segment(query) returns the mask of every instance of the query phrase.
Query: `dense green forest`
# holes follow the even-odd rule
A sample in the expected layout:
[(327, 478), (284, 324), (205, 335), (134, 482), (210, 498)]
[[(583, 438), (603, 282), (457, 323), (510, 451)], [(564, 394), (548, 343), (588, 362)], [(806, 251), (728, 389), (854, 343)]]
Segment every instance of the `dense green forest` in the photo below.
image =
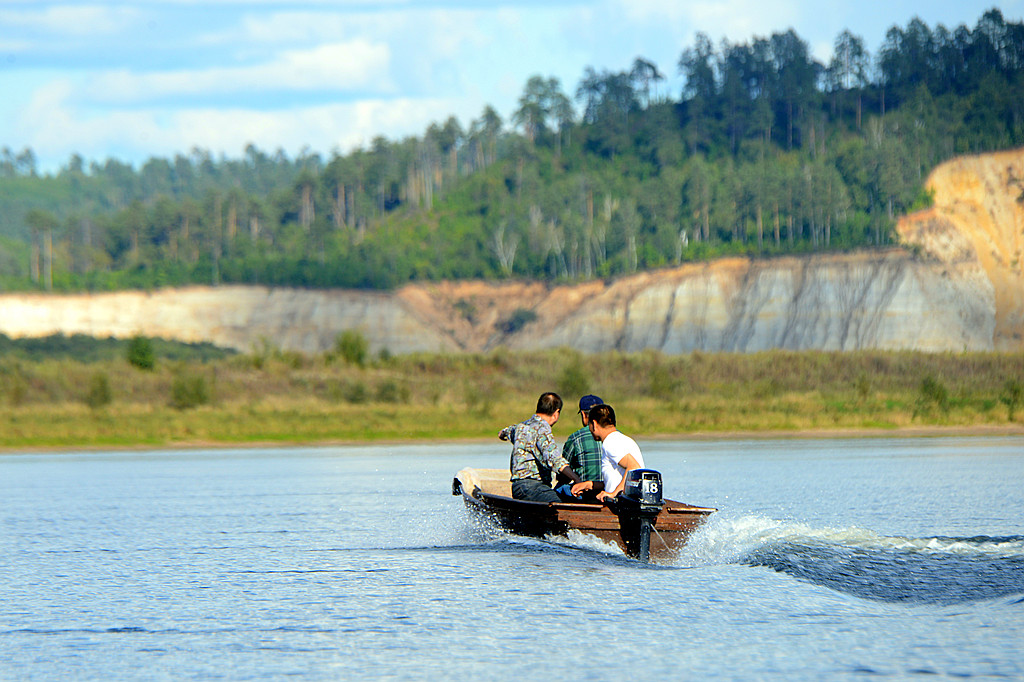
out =
[(320, 287), (392, 288), (414, 280), (521, 277), (564, 282), (611, 276), (729, 254), (764, 255), (891, 246), (896, 217), (929, 201), (922, 184), (930, 168), (955, 155), (1007, 148), (1024, 143), (1024, 24), (1007, 21), (993, 8), (972, 27), (930, 27), (918, 19), (889, 29), (876, 55), (868, 54), (862, 38), (845, 31), (836, 38), (831, 63), (821, 65), (794, 31), (717, 45), (700, 33), (675, 65), (685, 84), (678, 96), (664, 92), (665, 75), (643, 57), (622, 73), (588, 68), (568, 95), (558, 79), (535, 76), (526, 83), (515, 112), (507, 122), (490, 106), (466, 127), (453, 117), (405, 140), (374, 139), (370, 147), (332, 156), (268, 154), (251, 144), (240, 159), (215, 158), (200, 149), (171, 159), (152, 158), (139, 168), (113, 160), (89, 163), (76, 155), (56, 174), (39, 174), (32, 151), (4, 149), (0, 161), (0, 284), (4, 289), (89, 290), (188, 284), (244, 283)]

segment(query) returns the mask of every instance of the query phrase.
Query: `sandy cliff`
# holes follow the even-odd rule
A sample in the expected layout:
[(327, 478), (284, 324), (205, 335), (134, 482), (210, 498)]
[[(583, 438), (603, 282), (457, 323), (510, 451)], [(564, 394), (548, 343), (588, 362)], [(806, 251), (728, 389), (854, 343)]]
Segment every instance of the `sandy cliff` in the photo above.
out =
[(932, 208), (901, 220), (898, 229), (904, 241), (918, 244), (941, 264), (974, 260), (980, 265), (993, 287), (995, 308), (994, 348), (1007, 350), (1024, 348), (1024, 149), (999, 153), (959, 158), (941, 165), (929, 177), (927, 185), (934, 193), (935, 202)]
[(247, 351), (266, 343), (282, 349), (315, 352), (330, 348), (341, 330), (359, 329), (378, 347), (386, 346), (393, 352), (452, 349), (446, 338), (418, 319), (401, 300), (389, 294), (343, 291), (314, 291), (241, 286), (195, 287), (155, 291), (73, 295), (0, 295), (0, 331), (12, 337), (42, 336), (56, 333), (124, 337), (140, 334), (190, 342), (208, 341), (221, 346)]
[[(83, 333), (99, 336), (127, 336), (138, 333), (190, 341), (206, 341), (247, 351), (264, 342), (286, 349), (314, 352), (329, 348), (342, 330), (359, 328), (376, 348), (398, 353), (421, 351), (483, 351), (500, 346), (518, 349), (571, 346), (584, 351), (658, 349), (672, 354), (694, 350), (748, 352), (772, 348), (849, 350), (873, 348), (951, 351), (1024, 348), (1024, 154), (1024, 150), (955, 160), (938, 168), (927, 181), (936, 194), (934, 207), (901, 220), (899, 231), (906, 243), (918, 245), (917, 254), (906, 250), (765, 260), (729, 259), (640, 274), (608, 282), (550, 287), (540, 284), (471, 282), (411, 285), (391, 294), (344, 291), (315, 291), (234, 286), (86, 295), (0, 295), (0, 332), (13, 336)], [(519, 311), (530, 311), (523, 325), (505, 325)]]

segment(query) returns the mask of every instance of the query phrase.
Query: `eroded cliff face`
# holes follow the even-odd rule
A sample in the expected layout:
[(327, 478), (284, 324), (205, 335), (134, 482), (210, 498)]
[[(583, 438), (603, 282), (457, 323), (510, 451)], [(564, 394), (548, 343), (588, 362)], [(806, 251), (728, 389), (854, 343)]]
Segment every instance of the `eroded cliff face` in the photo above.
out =
[(934, 206), (930, 209), (903, 219), (898, 227), (902, 239), (909, 243), (918, 244), (941, 265), (974, 261), (978, 263), (993, 286), (995, 309), (993, 346), (999, 350), (1024, 349), (1024, 149), (998, 153), (958, 158), (939, 166), (928, 179), (927, 186), (934, 194)]
[[(86, 295), (0, 295), (0, 331), (12, 337), (81, 333), (97, 336), (129, 336), (138, 333), (193, 342), (206, 341), (248, 352), (264, 342), (283, 349), (315, 353), (332, 347), (338, 334), (347, 329), (360, 329), (375, 350), (386, 348), (394, 354), (421, 351), (484, 351), (501, 346), (517, 349), (570, 347), (585, 351), (657, 349), (671, 354), (695, 350), (749, 352), (774, 348), (842, 350), (872, 349), (979, 350), (1024, 348), (1024, 183), (1024, 150), (955, 160), (938, 168), (928, 181), (935, 194), (935, 207), (902, 220), (898, 229), (905, 243), (918, 245), (917, 253), (907, 250), (764, 260), (729, 259), (640, 274), (611, 281), (552, 287), (541, 284), (468, 282), (412, 285), (392, 294), (345, 291), (316, 291), (234, 286)], [(534, 318), (520, 325), (506, 325), (521, 310)]]
[(453, 342), (471, 351), (502, 345), (516, 349), (571, 347), (584, 351), (657, 349), (671, 354), (695, 350), (749, 352), (774, 348), (844, 350), (875, 348), (935, 350), (991, 349), (994, 311), (992, 288), (977, 265), (969, 262), (939, 269), (895, 250), (885, 253), (779, 259), (768, 261), (732, 259), (637, 275), (608, 284), (592, 283), (585, 286), (527, 290), (499, 286), (470, 290), (454, 285), (417, 290), (424, 295), (418, 307), (421, 315), (445, 319), (468, 307), (506, 313), (520, 307), (532, 310), (538, 317), (518, 332), (505, 336), (496, 333), (493, 316), (452, 335)]
[(138, 334), (190, 342), (208, 342), (248, 352), (265, 344), (281, 349), (316, 352), (331, 348), (341, 330), (359, 329), (378, 347), (387, 347), (394, 352), (452, 349), (443, 336), (421, 321), (396, 297), (385, 294), (343, 291), (316, 291), (239, 286), (193, 287), (152, 292), (126, 292), (74, 295), (0, 295), (0, 331), (12, 337), (44, 336), (55, 333), (90, 335), (100, 337), (127, 337)]

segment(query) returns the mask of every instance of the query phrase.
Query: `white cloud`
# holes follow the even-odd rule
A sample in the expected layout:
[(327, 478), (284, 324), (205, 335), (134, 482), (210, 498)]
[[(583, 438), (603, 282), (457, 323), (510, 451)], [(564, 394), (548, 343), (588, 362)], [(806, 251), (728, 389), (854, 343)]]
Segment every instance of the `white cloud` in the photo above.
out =
[(480, 23), (485, 17), (476, 13), (466, 13), (438, 12), (429, 16), (429, 29), (420, 28), (430, 55), (435, 58), (448, 59), (458, 59), (462, 54), (462, 50), (482, 47), (488, 44), (493, 37), (480, 30)]
[(756, 36), (764, 36), (776, 31), (785, 30), (799, 21), (801, 17), (800, 4), (807, 5), (794, 0), (767, 2), (760, 0), (701, 0), (686, 2), (679, 2), (675, 0), (619, 0), (624, 15), (632, 21), (657, 28), (660, 32), (671, 26), (684, 25), (690, 27), (689, 34), (690, 39), (698, 31), (705, 33), (715, 43), (724, 38), (734, 43), (745, 42)]
[(458, 82), (452, 75), (475, 67), (480, 58), (480, 53), (494, 43), (495, 30), (503, 27), (495, 22), (495, 11), (436, 9), (411, 9), (401, 12), (388, 10), (374, 11), (298, 11), (263, 14), (250, 13), (235, 26), (222, 31), (208, 33), (199, 39), (198, 44), (228, 49), (243, 59), (270, 50), (309, 44), (368, 41), (389, 47), (389, 88), (399, 83), (407, 89), (422, 92), (441, 86), (450, 89)]
[(118, 34), (136, 23), (140, 15), (139, 11), (127, 6), (108, 7), (100, 5), (74, 6), (66, 5), (54, 5), (40, 10), (14, 11), (3, 12), (2, 23), (13, 28), (40, 30), (60, 35), (71, 36), (89, 36), (93, 37)]
[(199, 42), (206, 45), (239, 46), (253, 46), (303, 44), (343, 40), (349, 37), (363, 37), (371, 35), (381, 39), (396, 35), (410, 25), (424, 31), (428, 28), (423, 17), (431, 13), (413, 10), (400, 12), (353, 10), (333, 8), (329, 10), (257, 12), (248, 12), (240, 17), (236, 25), (222, 31), (200, 33)]
[(116, 103), (132, 103), (167, 97), (289, 91), (314, 91), (339, 92), (355, 88), (379, 92), (387, 90), (390, 51), (387, 45), (360, 40), (350, 42), (321, 45), (309, 49), (284, 51), (268, 62), (246, 66), (145, 73), (125, 71), (103, 72), (95, 77), (81, 97), (93, 102)]
[[(242, 7), (277, 6), (282, 5), (282, 0), (131, 0), (136, 5), (173, 6), (201, 6), (205, 8), (244, 6)], [(301, 0), (304, 5), (340, 7), (352, 6), (363, 7), (367, 5), (368, 0)], [(402, 7), (417, 4), (417, 0), (369, 0), (371, 2), (378, 5)]]
[(411, 135), (421, 135), (428, 125), (468, 107), (477, 108), (474, 104), (452, 99), (374, 99), (345, 104), (335, 104), (270, 111), (257, 111), (239, 108), (187, 108), (170, 112), (157, 108), (99, 112), (78, 108), (69, 97), (75, 88), (66, 82), (58, 82), (39, 90), (16, 124), (20, 135), (29, 140), (40, 159), (64, 160), (69, 156), (67, 139), (76, 140), (74, 150), (87, 158), (123, 157), (129, 150), (146, 149), (148, 155), (169, 157), (196, 147), (236, 157), (250, 142), (262, 149), (281, 149), (294, 154), (307, 147), (322, 153), (335, 149), (345, 152), (368, 143), (379, 134), (394, 139)]
[(17, 53), (25, 52), (31, 49), (34, 44), (30, 41), (21, 39), (17, 40), (13, 39), (0, 39), (0, 53), (6, 53), (10, 55)]
[(209, 44), (224, 44), (263, 45), (286, 44), (304, 41), (320, 41), (346, 35), (351, 29), (349, 15), (333, 12), (296, 12), (292, 11), (267, 14), (247, 14), (232, 31), (204, 35), (201, 42)]

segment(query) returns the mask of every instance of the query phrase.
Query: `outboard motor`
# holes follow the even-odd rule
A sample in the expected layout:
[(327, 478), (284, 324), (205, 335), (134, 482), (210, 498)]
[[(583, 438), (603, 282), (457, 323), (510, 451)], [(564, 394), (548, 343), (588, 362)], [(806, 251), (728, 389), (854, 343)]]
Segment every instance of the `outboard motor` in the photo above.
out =
[(663, 508), (663, 491), (661, 474), (657, 471), (649, 469), (635, 469), (627, 472), (623, 491), (619, 498), (617, 507), (624, 538), (628, 548), (632, 549), (639, 560), (647, 562), (650, 556), (650, 534), (656, 518)]
[(657, 471), (649, 469), (635, 469), (627, 472), (623, 493), (624, 498), (633, 500), (643, 508), (656, 508), (658, 512), (663, 506), (663, 495), (661, 474)]

